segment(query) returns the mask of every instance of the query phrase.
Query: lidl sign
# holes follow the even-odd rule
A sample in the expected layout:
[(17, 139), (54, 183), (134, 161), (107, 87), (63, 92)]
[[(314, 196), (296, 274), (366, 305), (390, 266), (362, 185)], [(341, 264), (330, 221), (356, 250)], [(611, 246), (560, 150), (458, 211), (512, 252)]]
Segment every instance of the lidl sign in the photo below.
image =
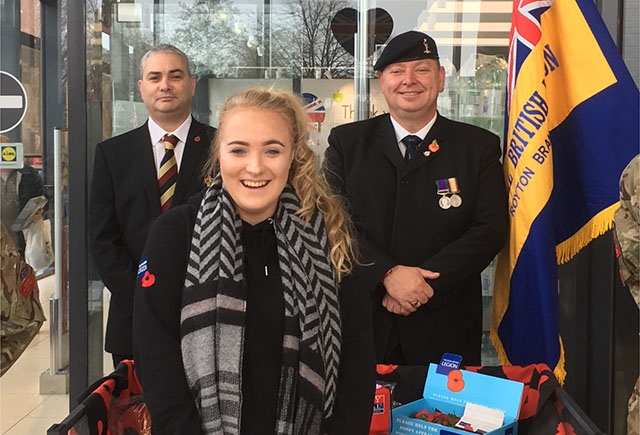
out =
[(5, 169), (18, 169), (22, 168), (24, 164), (23, 155), (23, 143), (0, 143), (0, 168)]

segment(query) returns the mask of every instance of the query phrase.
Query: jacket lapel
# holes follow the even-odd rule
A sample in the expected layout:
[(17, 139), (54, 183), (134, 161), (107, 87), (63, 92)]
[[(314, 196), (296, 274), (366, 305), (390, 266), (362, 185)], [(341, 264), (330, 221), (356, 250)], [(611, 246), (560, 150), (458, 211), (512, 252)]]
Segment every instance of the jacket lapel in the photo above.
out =
[[(403, 174), (407, 174), (419, 168), (431, 160), (437, 157), (442, 150), (445, 144), (447, 135), (443, 135), (442, 131), (445, 127), (446, 119), (438, 114), (436, 121), (424, 139), (419, 145), (417, 149), (416, 154), (412, 160), (405, 167)], [(436, 151), (429, 151), (429, 145), (436, 139), (439, 149)]]
[(161, 211), (159, 199), (159, 191), (157, 183), (157, 172), (155, 167), (155, 163), (153, 155), (153, 149), (149, 134), (148, 125), (148, 121), (135, 131), (136, 137), (132, 145), (133, 149), (134, 158), (139, 164), (139, 172), (142, 184), (148, 197), (150, 203), (157, 214), (160, 214)]
[(405, 164), (397, 143), (395, 131), (390, 119), (390, 115), (387, 114), (386, 116), (382, 118), (376, 136), (378, 141), (378, 145), (387, 158), (397, 167), (400, 173), (404, 168)]
[(210, 139), (206, 126), (192, 118), (192, 121), (182, 157), (176, 188), (174, 195), (174, 202), (182, 203), (189, 186), (194, 178), (203, 176), (197, 172), (202, 167), (203, 159), (208, 158), (206, 151), (208, 151)]

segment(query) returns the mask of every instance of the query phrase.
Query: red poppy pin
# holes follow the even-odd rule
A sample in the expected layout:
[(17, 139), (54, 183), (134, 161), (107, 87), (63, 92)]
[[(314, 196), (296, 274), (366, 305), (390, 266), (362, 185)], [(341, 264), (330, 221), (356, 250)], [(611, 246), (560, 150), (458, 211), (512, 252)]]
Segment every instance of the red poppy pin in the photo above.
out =
[(432, 153), (434, 153), (438, 151), (440, 147), (439, 146), (438, 142), (434, 139), (428, 146), (428, 150), (424, 151), (423, 155), (426, 157), (427, 157)]
[(195, 142), (200, 142), (201, 138), (200, 140), (200, 136), (196, 136), (194, 139)]
[(141, 280), (141, 285), (144, 289), (145, 288), (152, 286), (155, 282), (155, 276), (148, 271), (146, 271), (142, 277)]
[(148, 261), (146, 257), (141, 260), (141, 261), (138, 267), (138, 271), (137, 276), (140, 279), (142, 288), (146, 288), (152, 286), (155, 282), (155, 276), (149, 272), (148, 267)]

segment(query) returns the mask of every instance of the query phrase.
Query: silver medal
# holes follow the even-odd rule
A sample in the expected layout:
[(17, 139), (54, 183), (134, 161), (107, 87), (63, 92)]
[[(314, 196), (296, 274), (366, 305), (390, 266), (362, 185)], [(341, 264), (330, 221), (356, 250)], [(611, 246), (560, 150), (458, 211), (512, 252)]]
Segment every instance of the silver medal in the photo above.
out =
[(451, 207), (451, 202), (449, 197), (443, 195), (440, 199), (439, 202), (440, 207), (443, 209), (447, 209)]
[(462, 203), (462, 200), (460, 196), (456, 194), (454, 194), (449, 198), (450, 200), (450, 205), (455, 208), (459, 207)]

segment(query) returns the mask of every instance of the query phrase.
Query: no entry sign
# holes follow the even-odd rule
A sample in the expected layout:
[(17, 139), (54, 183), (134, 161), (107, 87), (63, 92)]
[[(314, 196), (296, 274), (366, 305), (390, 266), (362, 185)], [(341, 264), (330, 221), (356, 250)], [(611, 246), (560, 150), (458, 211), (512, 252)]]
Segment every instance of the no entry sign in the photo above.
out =
[(4, 71), (0, 71), (0, 133), (5, 133), (17, 127), (21, 122), (26, 114), (27, 106), (27, 94), (21, 82), (14, 76)]

